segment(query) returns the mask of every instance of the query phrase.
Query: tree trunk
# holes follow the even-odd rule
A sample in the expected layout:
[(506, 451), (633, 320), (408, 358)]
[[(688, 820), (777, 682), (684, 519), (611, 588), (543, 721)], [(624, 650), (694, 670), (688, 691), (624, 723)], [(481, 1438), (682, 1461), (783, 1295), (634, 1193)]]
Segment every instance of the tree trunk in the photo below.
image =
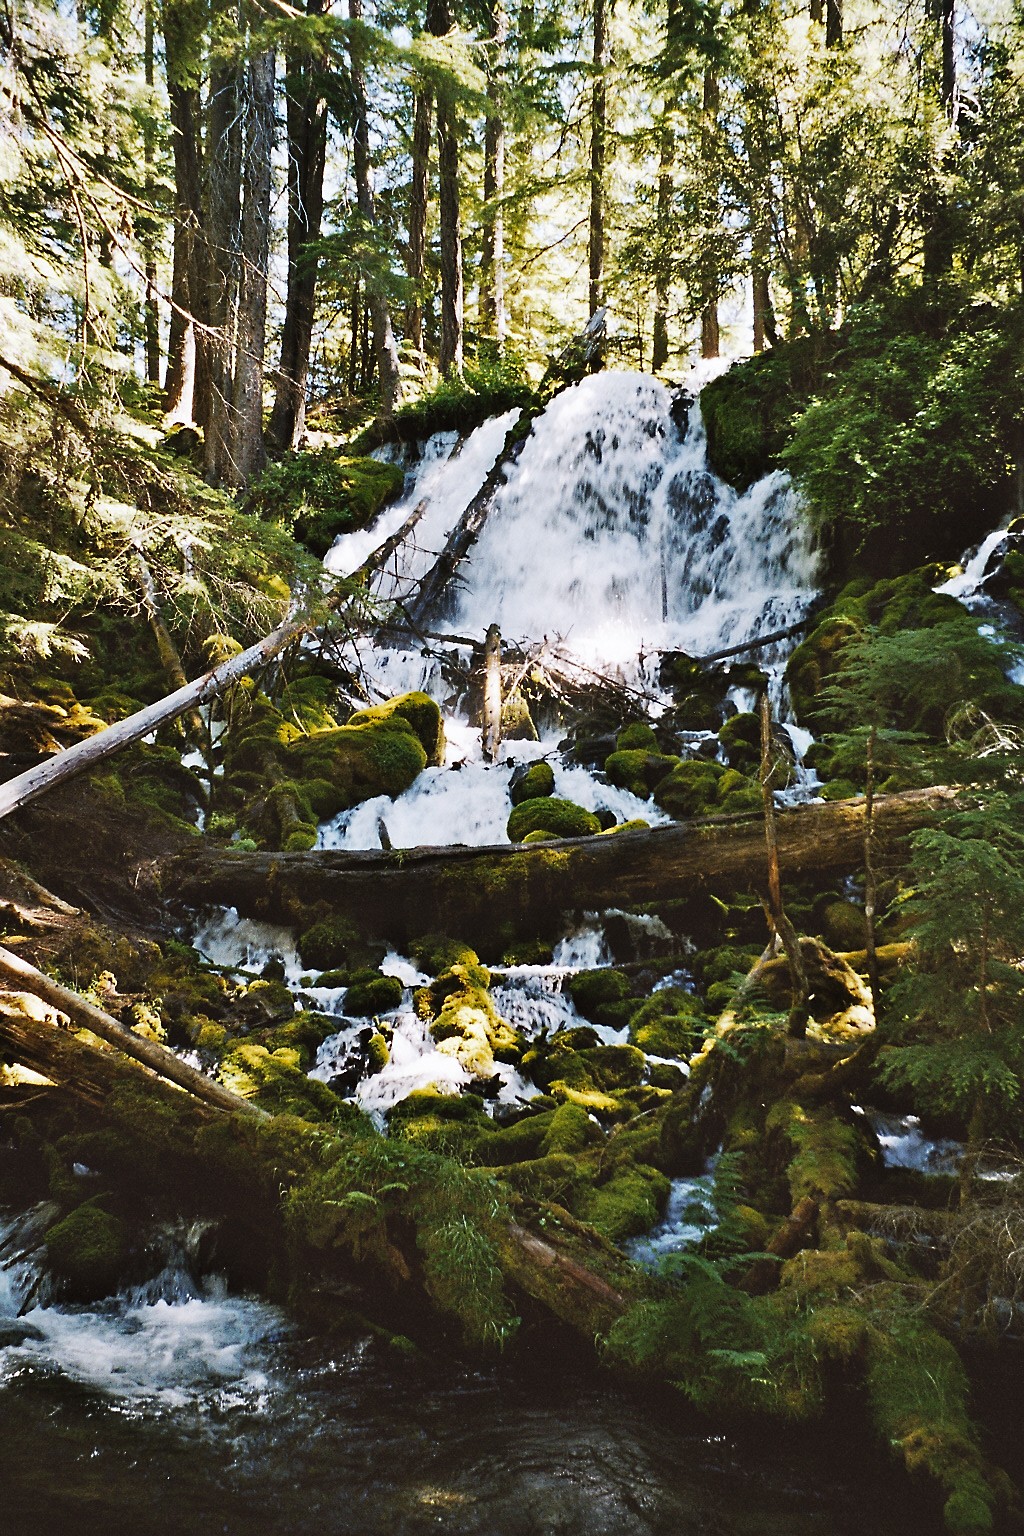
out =
[(419, 358), (421, 371), (425, 365), (423, 317), (423, 299), (426, 265), (426, 242), (430, 145), (433, 110), (433, 98), (429, 88), (421, 85), (414, 94), (414, 111), (407, 267), (411, 294), (406, 310), (406, 333)]
[(831, 49), (842, 46), (844, 31), (843, 0), (826, 0), (826, 46)]
[(244, 127), (243, 200), (241, 219), (241, 273), (239, 285), (234, 392), (234, 429), (232, 473), (234, 484), (244, 487), (267, 465), (263, 434), (263, 392), (270, 244), (271, 165), (274, 129), (275, 54), (268, 50), (250, 59), (246, 71)]
[(232, 374), (240, 244), (241, 144), (239, 112), (240, 81), (235, 65), (219, 65), (211, 75), (206, 166), (208, 190), (208, 213), (204, 254), (207, 320), (211, 329), (209, 340), (210, 392), (206, 417), (199, 422), (204, 431), (204, 475), (210, 485), (235, 484), (233, 468), (234, 431), (233, 414), (234, 383)]
[[(946, 192), (937, 184), (925, 197), (924, 270), (926, 278), (937, 279), (948, 273), (953, 264), (955, 241), (951, 211)], [(950, 125), (955, 125), (957, 112), (955, 37), (955, 0), (939, 0), (937, 14), (940, 38), (940, 103), (943, 116)], [(947, 151), (937, 173), (939, 177), (950, 173), (956, 151)]]
[(452, 531), (435, 563), (419, 582), (414, 592), (405, 600), (403, 607), (412, 625), (418, 626), (427, 619), (440, 600), (449, 581), (477, 538), (490, 511), (495, 492), (503, 481), (506, 471), (521, 450), (532, 423), (521, 414), (508, 430), (501, 452), (483, 484)]
[(491, 625), (487, 631), (484, 647), (484, 676), (482, 710), (482, 747), (485, 758), (492, 763), (496, 761), (501, 741), (502, 689), (501, 678), (501, 666), (502, 656), (500, 631), (497, 625)]
[(192, 83), (194, 39), (189, 34), (187, 16), (169, 3), (163, 10), (166, 71), (172, 133), (175, 191), (175, 215), (171, 311), (164, 407), (172, 421), (204, 421), (208, 413), (209, 389), (209, 348), (206, 333), (200, 327), (207, 317), (205, 285), (200, 278), (203, 215), (200, 128), (201, 105), (198, 88)]
[[(441, 294), (439, 363), (442, 373), (447, 376), (461, 374), (463, 369), (464, 286), (463, 273), (459, 173), (458, 122), (452, 87), (446, 81), (437, 87), (436, 112), (438, 152)], [(427, 0), (427, 27), (434, 36), (445, 37), (452, 29), (452, 14), (448, 0)]]
[(788, 1035), (797, 1038), (804, 1038), (809, 1017), (807, 975), (798, 937), (785, 911), (781, 882), (774, 788), (776, 760), (774, 749), (771, 706), (766, 690), (761, 695), (759, 703), (761, 734), (761, 782), (768, 861), (768, 893), (770, 920), (773, 931), (778, 934), (784, 947), (790, 972), (793, 999), (788, 1022)]
[[(323, 186), (326, 160), (327, 112), (322, 90), (322, 70), (310, 54), (290, 53), (286, 61), (286, 100), (288, 148), (288, 279), (275, 398), (266, 437), (279, 450), (299, 448), (305, 428), (306, 397), (315, 310), (318, 264), (315, 246), (320, 237), (324, 199)], [(307, 0), (307, 15), (323, 15), (330, 0)]]
[[(145, 240), (145, 297), (144, 306), (146, 377), (149, 384), (160, 385), (160, 326), (157, 293), (157, 235), (154, 229), (147, 232)], [(144, 78), (151, 92), (154, 85), (154, 25), (152, 0), (144, 0)], [(154, 156), (154, 125), (147, 119), (144, 132), (145, 194), (147, 202), (152, 203), (155, 191), (153, 178)], [(150, 104), (146, 110), (153, 110)]]
[(614, 0), (594, 0), (593, 37), (593, 76), (591, 106), (590, 204), (589, 221), (589, 317), (593, 317), (604, 305), (606, 237), (605, 221), (607, 141), (607, 77), (611, 56), (609, 23), (614, 10)]
[[(321, 905), (353, 915), (368, 931), (401, 943), (427, 931), (457, 932), (469, 944), (495, 944), (506, 930), (521, 936), (556, 930), (566, 911), (655, 902), (691, 888), (701, 895), (765, 889), (765, 836), (762, 816), (716, 818), (538, 845), (396, 849), (394, 853), (366, 852), (254, 853), (204, 846), (191, 839), (158, 866), (163, 890), (197, 906), (231, 904), (246, 914), (299, 924)], [(813, 804), (777, 812), (776, 835), (780, 863), (788, 878), (858, 869), (863, 851), (864, 804), (857, 800)], [(949, 804), (955, 792), (940, 788), (877, 798), (874, 809), (876, 842), (884, 846), (887, 864), (904, 859), (906, 839)]]
[[(356, 29), (350, 39), (351, 85), (353, 101), (353, 157), (358, 205), (364, 226), (370, 237), (376, 231), (376, 212), (370, 172), (369, 126), (362, 41)], [(393, 331), (388, 300), (372, 273), (364, 278), (372, 327), (374, 350), (381, 393), (381, 415), (391, 417), (402, 400), (398, 350)], [(352, 23), (361, 24), (363, 16), (362, 0), (349, 0), (349, 16)]]
[(492, 337), (499, 352), (503, 350), (506, 334), (504, 278), (504, 216), (505, 164), (504, 75), (508, 34), (508, 14), (503, 0), (495, 0), (491, 14), (491, 34), (494, 50), (487, 86), (489, 104), (485, 125), (484, 198), (480, 279), (480, 325), (482, 334)]
[[(718, 116), (720, 104), (720, 86), (716, 72), (709, 67), (704, 73), (701, 133), (701, 146), (704, 182), (704, 193), (707, 204), (708, 226), (713, 228), (719, 221), (719, 205), (716, 144), (718, 132)], [(718, 307), (717, 284), (707, 277), (701, 316), (701, 356), (706, 359), (718, 358), (720, 351), (720, 331)]]

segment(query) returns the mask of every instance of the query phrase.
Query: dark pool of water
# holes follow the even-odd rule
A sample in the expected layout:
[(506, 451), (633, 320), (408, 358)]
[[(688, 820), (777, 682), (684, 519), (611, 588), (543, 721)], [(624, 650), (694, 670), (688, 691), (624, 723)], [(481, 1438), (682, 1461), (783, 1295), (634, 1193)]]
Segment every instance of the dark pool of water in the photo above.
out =
[(258, 1389), (215, 1395), (172, 1407), (128, 1400), (71, 1381), (52, 1365), (27, 1362), (9, 1373), (0, 1396), (0, 1532), (29, 1536), (176, 1536), (179, 1532), (261, 1536), (420, 1536), (439, 1531), (468, 1536), (837, 1536), (934, 1536), (937, 1514), (856, 1439), (807, 1433), (743, 1439), (709, 1436), (666, 1396), (648, 1401), (624, 1394), (595, 1375), (559, 1371), (542, 1358), (479, 1372), (403, 1356), (367, 1342), (331, 1349), (322, 1342), (285, 1337), (266, 1346), (267, 1381)]

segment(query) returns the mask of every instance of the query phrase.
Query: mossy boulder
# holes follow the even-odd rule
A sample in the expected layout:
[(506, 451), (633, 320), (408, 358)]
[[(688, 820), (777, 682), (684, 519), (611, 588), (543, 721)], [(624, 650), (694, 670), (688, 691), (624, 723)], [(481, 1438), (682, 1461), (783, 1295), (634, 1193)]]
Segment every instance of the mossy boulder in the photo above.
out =
[[(330, 973), (348, 965), (361, 946), (360, 934), (353, 924), (340, 917), (329, 917), (315, 923), (298, 937), (298, 948), (301, 962), (310, 972)], [(321, 977), (321, 984), (327, 985), (331, 984)]]
[(594, 835), (601, 831), (601, 824), (596, 815), (570, 801), (552, 796), (528, 799), (513, 808), (507, 823), (507, 836), (511, 842), (522, 842), (529, 833), (541, 831), (558, 838), (570, 838)]
[(591, 1082), (601, 1091), (611, 1093), (619, 1090), (638, 1086), (642, 1082), (646, 1068), (646, 1062), (642, 1051), (631, 1045), (600, 1045), (578, 1052), (578, 1058)]
[(659, 807), (678, 820), (718, 814), (731, 814), (754, 811), (761, 807), (761, 792), (759, 786), (736, 771), (712, 760), (692, 759), (678, 764), (654, 789), (654, 798)]
[(595, 1227), (612, 1242), (620, 1242), (629, 1237), (642, 1235), (655, 1226), (667, 1204), (670, 1188), (669, 1179), (657, 1170), (644, 1164), (619, 1171), (603, 1185), (583, 1191), (574, 1203), (575, 1214)]
[(653, 790), (680, 761), (678, 757), (666, 755), (644, 748), (614, 751), (605, 761), (604, 769), (610, 783), (628, 790), (640, 798), (648, 798)]
[(622, 972), (609, 967), (578, 972), (567, 979), (566, 988), (577, 1010), (586, 1018), (597, 1024), (616, 1026), (623, 1022), (621, 1005), (630, 997), (631, 985), (628, 977)]
[(78, 1207), (48, 1230), (45, 1236), (48, 1262), (69, 1300), (90, 1301), (109, 1294), (116, 1289), (128, 1256), (129, 1240), (127, 1224), (95, 1202), (88, 1202)]
[(666, 987), (653, 994), (630, 1017), (629, 1042), (646, 1054), (665, 1057), (686, 1058), (697, 1048), (708, 1026), (697, 997), (679, 987)]
[(530, 800), (553, 796), (555, 782), (553, 769), (547, 761), (532, 763), (522, 774), (517, 768), (510, 781), (509, 792), (513, 806), (517, 807)]
[(840, 669), (843, 647), (862, 633), (863, 624), (848, 614), (838, 614), (820, 621), (803, 642), (794, 649), (787, 664), (785, 678), (796, 717), (802, 725), (813, 724), (816, 703), (821, 690)]
[(646, 721), (637, 721), (626, 726), (618, 734), (615, 747), (618, 752), (637, 750), (656, 753), (658, 749), (657, 737), (652, 727)]
[(759, 769), (761, 754), (761, 732), (759, 716), (751, 712), (740, 712), (728, 719), (719, 730), (719, 740), (729, 766), (747, 775), (756, 773)]
[[(443, 934), (427, 933), (413, 940), (410, 946), (411, 957), (422, 970), (437, 978), (456, 965), (475, 966), (480, 965), (478, 953), (461, 941)], [(485, 987), (490, 982), (484, 982)]]
[(443, 764), (446, 747), (443, 720), (438, 704), (424, 692), (411, 692), (352, 714), (346, 722), (347, 726), (360, 726), (402, 719), (410, 726), (425, 751), (428, 764), (434, 766)]
[(400, 1006), (403, 994), (403, 986), (398, 978), (391, 976), (376, 976), (371, 979), (356, 983), (348, 988), (345, 994), (343, 1006), (346, 1016), (365, 1017), (391, 1012)]
[[(525, 1049), (525, 1042), (520, 1032), (500, 1018), (489, 993), (477, 978), (480, 968), (457, 965), (437, 979), (443, 989), (440, 1010), (429, 1028), (440, 1052), (453, 1056), (471, 1076), (484, 1080), (494, 1078), (497, 1062), (513, 1064), (520, 1062)], [(430, 997), (430, 988), (423, 991)]]
[(404, 716), (394, 713), (297, 739), (289, 746), (287, 754), (298, 778), (325, 780), (333, 785), (346, 807), (379, 795), (397, 796), (408, 789), (428, 762), (428, 755), (417, 732)]
[(582, 1152), (589, 1146), (604, 1139), (603, 1133), (600, 1127), (581, 1106), (564, 1102), (552, 1113), (540, 1145), (540, 1151), (543, 1156), (555, 1153), (572, 1154)]
[(789, 438), (793, 416), (802, 408), (819, 372), (822, 340), (817, 336), (790, 341), (783, 347), (771, 349), (733, 367), (706, 386), (699, 396), (707, 435), (709, 459), (717, 474), (742, 492), (776, 466)]

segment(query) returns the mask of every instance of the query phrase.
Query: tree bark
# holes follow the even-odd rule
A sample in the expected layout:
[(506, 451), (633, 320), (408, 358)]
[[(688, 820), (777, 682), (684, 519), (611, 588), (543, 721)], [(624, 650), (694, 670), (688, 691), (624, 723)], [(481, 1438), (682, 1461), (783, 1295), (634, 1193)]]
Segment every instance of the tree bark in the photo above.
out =
[(482, 747), (485, 758), (492, 763), (496, 761), (501, 741), (502, 688), (501, 683), (501, 635), (497, 625), (491, 625), (487, 631), (484, 647), (484, 678), (482, 712)]
[[(704, 193), (708, 208), (708, 225), (717, 224), (719, 217), (718, 175), (715, 148), (718, 131), (718, 116), (720, 104), (720, 86), (716, 72), (709, 67), (704, 73), (701, 136), (701, 149), (703, 165)], [(701, 315), (701, 356), (706, 359), (718, 358), (720, 351), (720, 329), (718, 307), (717, 286), (710, 278), (706, 278), (704, 298)]]
[[(266, 437), (279, 450), (299, 448), (305, 428), (306, 394), (312, 343), (318, 270), (316, 244), (320, 237), (324, 198), (323, 187), (326, 161), (327, 119), (320, 64), (310, 54), (292, 52), (286, 57), (286, 101), (288, 148), (288, 277), (280, 356), (274, 403)], [(307, 0), (306, 11), (312, 17), (326, 12), (331, 0)]]
[(594, 0), (591, 115), (589, 245), (589, 317), (593, 317), (604, 305), (606, 237), (607, 79), (611, 57), (609, 24), (614, 7), (614, 0)]
[(487, 85), (489, 105), (485, 123), (484, 196), (481, 261), (480, 266), (480, 331), (493, 339), (499, 352), (503, 351), (506, 334), (504, 252), (505, 130), (504, 111), (504, 75), (508, 37), (508, 14), (503, 0), (494, 0), (491, 11), (491, 38), (494, 49)]
[[(351, 35), (349, 46), (353, 103), (353, 159), (357, 193), (357, 202), (365, 229), (370, 237), (376, 230), (376, 215), (370, 168), (369, 122), (362, 42), (356, 29)], [(381, 393), (381, 415), (391, 417), (401, 402), (402, 394), (398, 354), (387, 296), (381, 291), (379, 280), (371, 273), (364, 278), (372, 329), (374, 350)], [(349, 0), (349, 16), (352, 23), (361, 24), (363, 16), (362, 0)]]
[[(160, 385), (160, 325), (157, 292), (157, 242), (156, 229), (147, 232), (145, 239), (145, 299), (144, 304), (146, 377), (149, 384)], [(152, 0), (144, 0), (144, 77), (147, 87), (152, 91), (155, 82), (154, 65), (154, 21)], [(148, 119), (144, 129), (145, 193), (147, 202), (152, 203), (154, 196), (154, 126)], [(153, 110), (150, 102), (147, 110)]]
[[(436, 112), (438, 155), (441, 290), (439, 363), (442, 373), (447, 376), (461, 374), (463, 369), (464, 289), (460, 202), (458, 124), (452, 85), (443, 82), (437, 89)], [(452, 13), (448, 0), (427, 0), (427, 27), (437, 37), (445, 36), (452, 30)]]
[[(654, 901), (696, 886), (702, 893), (765, 889), (765, 844), (763, 818), (758, 816), (712, 818), (649, 829), (525, 846), (397, 849), (391, 855), (374, 852), (247, 853), (188, 843), (158, 865), (163, 889), (197, 906), (228, 904), (247, 914), (294, 922), (303, 921), (318, 903), (356, 915), (366, 929), (400, 943), (430, 930), (456, 932), (468, 943), (493, 942), (502, 925), (533, 935), (560, 922), (564, 911)], [(790, 879), (806, 873), (846, 872), (859, 866), (863, 847), (864, 803), (860, 800), (814, 804), (777, 812), (777, 845), (782, 869)], [(951, 789), (939, 788), (877, 798), (874, 809), (876, 841), (890, 863), (903, 859), (908, 835), (931, 822), (955, 795)]]
[(263, 390), (270, 246), (271, 161), (274, 133), (275, 54), (266, 50), (250, 59), (245, 74), (244, 153), (242, 169), (241, 256), (234, 379), (234, 421), (231, 472), (232, 484), (245, 487), (267, 464), (263, 433)]
[(206, 331), (200, 328), (207, 315), (205, 286), (200, 273), (203, 217), (202, 194), (203, 175), (200, 126), (201, 106), (198, 88), (192, 82), (195, 65), (190, 53), (196, 41), (189, 35), (187, 15), (175, 5), (165, 4), (163, 14), (165, 61), (172, 133), (175, 197), (172, 297), (165, 390), (165, 410), (171, 421), (204, 422), (209, 411), (209, 346)]
[(798, 937), (785, 911), (782, 891), (774, 789), (775, 756), (770, 702), (766, 691), (761, 694), (759, 705), (761, 733), (761, 784), (764, 813), (764, 825), (768, 859), (768, 895), (771, 926), (784, 946), (790, 973), (793, 998), (788, 1023), (788, 1033), (795, 1038), (804, 1038), (809, 1017), (807, 974)]
[(425, 367), (423, 297), (426, 266), (426, 242), (430, 146), (433, 111), (433, 99), (430, 89), (422, 85), (415, 91), (413, 107), (414, 119), (411, 151), (412, 155), (407, 266), (411, 295), (406, 310), (406, 333), (419, 358), (421, 370)]
[(240, 243), (241, 145), (239, 113), (239, 75), (236, 65), (219, 65), (212, 74), (210, 85), (206, 171), (208, 187), (208, 209), (204, 255), (207, 318), (211, 330), (208, 337), (210, 392), (205, 418), (199, 422), (204, 431), (204, 476), (210, 485), (235, 484), (233, 469), (234, 430), (233, 413), (234, 382), (232, 373)]

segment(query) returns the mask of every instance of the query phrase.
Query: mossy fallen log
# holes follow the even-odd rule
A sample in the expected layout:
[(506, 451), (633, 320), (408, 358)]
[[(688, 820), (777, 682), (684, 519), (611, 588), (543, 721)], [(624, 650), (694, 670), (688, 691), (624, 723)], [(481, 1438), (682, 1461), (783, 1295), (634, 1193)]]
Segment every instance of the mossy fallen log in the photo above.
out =
[[(237, 852), (208, 844), (188, 845), (159, 862), (158, 875), (164, 892), (196, 906), (229, 904), (245, 914), (295, 922), (317, 907), (352, 914), (363, 928), (402, 942), (428, 931), (456, 932), (475, 947), (491, 945), (496, 936), (541, 932), (556, 925), (565, 910), (652, 902), (690, 890), (709, 892), (764, 888), (767, 876), (763, 824), (759, 816), (748, 815), (689, 821), (662, 827), (525, 845), (398, 849), (388, 852), (317, 851), (287, 854)], [(855, 870), (862, 856), (864, 801), (857, 799), (782, 810), (777, 817), (779, 855), (783, 878)], [(909, 834), (928, 823), (955, 793), (942, 787), (882, 797), (875, 802), (877, 844), (888, 860), (900, 860)]]

